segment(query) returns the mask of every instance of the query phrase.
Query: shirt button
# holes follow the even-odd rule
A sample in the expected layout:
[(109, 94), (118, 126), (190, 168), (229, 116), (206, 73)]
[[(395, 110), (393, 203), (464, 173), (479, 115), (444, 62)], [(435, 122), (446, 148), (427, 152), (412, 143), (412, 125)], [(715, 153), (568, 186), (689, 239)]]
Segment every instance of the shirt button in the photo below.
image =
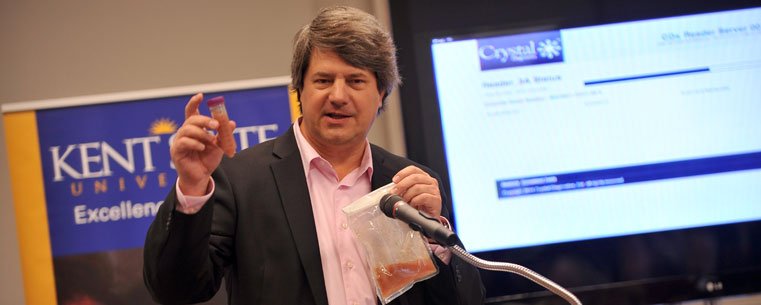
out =
[(343, 229), (347, 229), (348, 227), (347, 223), (342, 223), (341, 226)]
[(354, 266), (352, 262), (347, 262), (346, 267), (347, 265), (347, 268), (351, 270), (351, 268), (352, 270)]

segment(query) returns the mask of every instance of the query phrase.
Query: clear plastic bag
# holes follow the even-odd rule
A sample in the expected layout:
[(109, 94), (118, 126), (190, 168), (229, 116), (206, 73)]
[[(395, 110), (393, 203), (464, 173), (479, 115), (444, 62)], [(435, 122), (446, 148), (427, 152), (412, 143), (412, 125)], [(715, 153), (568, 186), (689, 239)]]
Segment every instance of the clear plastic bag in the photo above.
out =
[(416, 283), (432, 277), (439, 272), (427, 243), (419, 232), (413, 230), (406, 224), (398, 220), (385, 216), (378, 206), (381, 197), (387, 193), (395, 184), (391, 183), (364, 196), (342, 209), (347, 216), (349, 227), (355, 233), (367, 254), (370, 274), (378, 296), (385, 305), (411, 288)]

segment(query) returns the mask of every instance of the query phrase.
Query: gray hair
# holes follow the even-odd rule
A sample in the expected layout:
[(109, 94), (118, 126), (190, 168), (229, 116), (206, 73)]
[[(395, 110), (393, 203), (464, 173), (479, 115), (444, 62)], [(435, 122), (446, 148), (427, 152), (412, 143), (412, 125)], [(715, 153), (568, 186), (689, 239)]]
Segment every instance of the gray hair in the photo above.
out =
[(314, 48), (335, 52), (340, 58), (350, 65), (359, 68), (368, 70), (374, 73), (377, 80), (377, 87), (379, 92), (385, 92), (383, 99), (385, 106), (385, 99), (392, 90), (401, 82), (396, 61), (396, 47), (390, 35), (372, 15), (355, 8), (343, 6), (336, 6), (322, 9), (310, 24), (305, 25), (294, 37), (294, 48), (291, 66), (292, 90), (296, 91), (299, 96), (304, 86), (304, 77)]

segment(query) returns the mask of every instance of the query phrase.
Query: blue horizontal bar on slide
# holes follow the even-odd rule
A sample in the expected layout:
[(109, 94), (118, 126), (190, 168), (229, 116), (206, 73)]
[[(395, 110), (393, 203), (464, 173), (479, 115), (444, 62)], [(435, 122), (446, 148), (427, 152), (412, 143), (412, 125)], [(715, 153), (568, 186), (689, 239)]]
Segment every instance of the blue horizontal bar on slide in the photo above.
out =
[(686, 160), (613, 168), (551, 175), (517, 178), (496, 180), (498, 198), (506, 198), (554, 192), (576, 190), (640, 182), (684, 177), (761, 168), (761, 152), (750, 153)]
[(589, 85), (593, 85), (607, 83), (628, 81), (635, 80), (651, 78), (663, 77), (694, 73), (704, 72), (708, 72), (711, 70), (705, 66), (704, 68), (700, 68), (687, 70), (674, 71), (651, 74), (648, 74), (607, 79), (589, 81), (585, 81), (584, 84), (585, 86)]

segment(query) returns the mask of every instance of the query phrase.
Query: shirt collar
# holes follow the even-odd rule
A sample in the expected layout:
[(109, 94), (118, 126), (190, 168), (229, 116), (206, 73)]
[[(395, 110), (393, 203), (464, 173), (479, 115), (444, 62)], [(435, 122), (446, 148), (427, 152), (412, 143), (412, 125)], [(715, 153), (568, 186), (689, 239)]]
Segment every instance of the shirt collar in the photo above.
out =
[[(303, 118), (302, 116), (295, 120), (292, 126), (301, 158), (306, 178), (308, 177), (311, 167), (315, 166), (313, 160), (318, 159), (323, 161), (328, 164), (311, 145), (306, 139), (301, 132), (299, 123)], [(358, 169), (360, 169), (359, 173), (363, 173), (367, 172), (368, 176), (372, 178), (373, 167), (372, 157), (369, 142), (365, 139), (365, 147), (362, 159)]]

